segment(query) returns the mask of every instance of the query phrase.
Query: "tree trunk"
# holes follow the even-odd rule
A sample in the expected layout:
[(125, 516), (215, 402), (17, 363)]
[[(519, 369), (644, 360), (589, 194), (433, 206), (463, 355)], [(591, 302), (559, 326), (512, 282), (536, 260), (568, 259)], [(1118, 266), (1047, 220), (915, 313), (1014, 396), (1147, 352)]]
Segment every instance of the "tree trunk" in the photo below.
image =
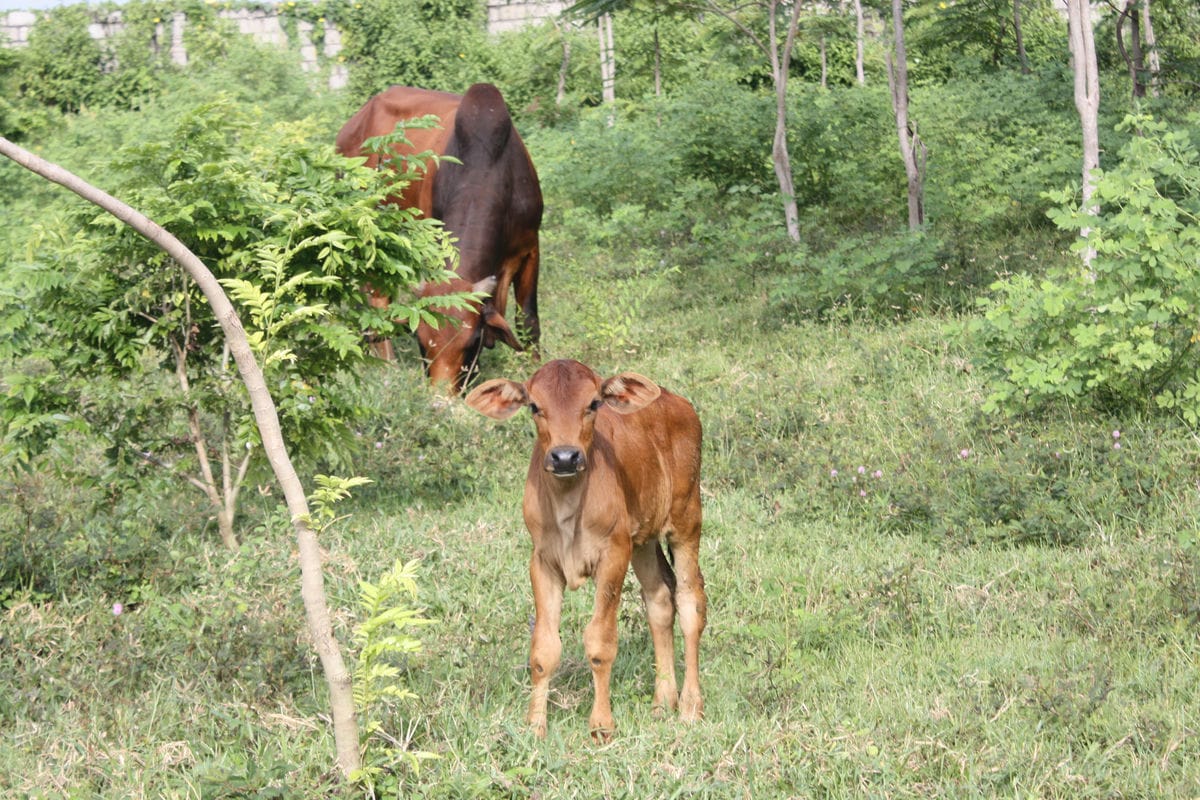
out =
[(129, 206), (83, 181), (69, 172), (36, 156), (0, 137), (0, 153), (41, 176), (70, 190), (124, 222), (164, 250), (185, 269), (205, 295), (221, 325), (249, 394), (266, 455), (284, 494), (297, 538), (302, 585), (301, 590), (310, 635), (323, 667), (330, 694), (337, 763), (344, 777), (360, 767), (360, 755), (351, 680), (334, 635), (324, 589), (321, 549), (309, 522), (309, 511), (304, 490), (287, 453), (274, 404), (235, 310), (217, 280), (202, 262), (171, 234)]
[(787, 91), (788, 69), (798, 27), (801, 3), (794, 2), (783, 46), (780, 51), (776, 21), (778, 0), (771, 0), (768, 14), (769, 54), (776, 95), (776, 121), (773, 145), (773, 165), (783, 198), (786, 228), (789, 238), (794, 242), (800, 242), (798, 215), (790, 158), (787, 147)]
[(606, 12), (597, 19), (600, 47), (600, 58), (602, 89), (602, 102), (611, 109), (607, 124), (611, 127), (614, 123), (614, 114), (612, 110), (615, 105), (615, 65), (612, 15)]
[(653, 33), (654, 55), (654, 96), (659, 99), (662, 95), (662, 84), (661, 47), (658, 27), (656, 22)]
[[(1082, 176), (1082, 206), (1086, 213), (1094, 215), (1099, 212), (1092, 200), (1094, 189), (1094, 172), (1099, 166), (1098, 120), (1099, 94), (1098, 70), (1089, 2), (1085, 0), (1067, 0), (1070, 47), (1074, 80), (1074, 99), (1081, 120), (1083, 153)], [(1089, 248), (1083, 254), (1084, 263), (1090, 268), (1095, 253)], [(1080, 234), (1086, 238), (1091, 229), (1083, 229)]]
[(820, 84), (823, 90), (828, 88), (827, 77), (827, 45), (825, 35), (821, 33), (819, 43), (821, 70)]
[(1030, 69), (1027, 55), (1024, 44), (1021, 23), (1020, 0), (1013, 0), (1013, 19), (1015, 40), (1019, 61), (1021, 73), (1026, 75), (1030, 74)]
[(1157, 97), (1160, 66), (1156, 38), (1152, 25), (1150, 8), (1152, 0), (1142, 0), (1141, 7), (1143, 38), (1147, 55), (1149, 72), (1148, 91), (1151, 97)]
[(565, 29), (559, 23), (556, 18), (552, 18), (553, 23), (560, 33), (562, 37), (562, 59), (559, 71), (556, 92), (556, 106), (561, 107), (565, 101), (566, 89), (565, 90), (567, 80), (570, 62), (571, 46), (570, 40)]
[(903, 27), (903, 0), (892, 0), (894, 60), (891, 52), (888, 53), (888, 77), (900, 148), (906, 171), (908, 204), (908, 224), (910, 230), (918, 230), (924, 225), (923, 190), (923, 177), (925, 161), (925, 148), (917, 132), (915, 123), (910, 123), (908, 111), (906, 51)]
[(854, 5), (856, 17), (856, 77), (858, 85), (865, 86), (864, 57), (864, 31), (865, 27), (863, 10), (861, 0), (854, 0)]
[[(1146, 88), (1144, 84), (1145, 67), (1143, 57), (1140, 19), (1136, 7), (1138, 0), (1127, 0), (1125, 6), (1119, 10), (1116, 25), (1116, 39), (1119, 51), (1128, 68), (1131, 80), (1132, 96), (1135, 100), (1146, 96)], [(1124, 29), (1126, 19), (1131, 23), (1132, 33), (1130, 47), (1126, 48)]]

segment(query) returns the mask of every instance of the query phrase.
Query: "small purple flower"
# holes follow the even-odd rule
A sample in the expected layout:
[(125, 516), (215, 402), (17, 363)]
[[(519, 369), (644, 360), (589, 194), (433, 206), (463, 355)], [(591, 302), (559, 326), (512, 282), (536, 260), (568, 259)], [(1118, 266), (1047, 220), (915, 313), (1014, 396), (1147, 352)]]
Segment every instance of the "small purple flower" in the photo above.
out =
[(865, 466), (859, 466), (857, 469), (858, 474), (863, 475), (865, 474), (867, 470)]
[(1114, 430), (1112, 433), (1113, 440), (1121, 438), (1121, 434), (1119, 430)]
[(860, 490), (859, 495), (861, 497), (865, 498), (867, 494), (865, 490)]
[(1114, 442), (1113, 448), (1116, 450), (1120, 450), (1121, 446), (1120, 442)]
[(124, 612), (124, 607), (122, 603), (117, 602), (112, 605), (112, 609), (111, 609), (113, 616), (119, 616)]
[(830, 470), (830, 476), (831, 478), (835, 478), (838, 476), (839, 472), (836, 468)]
[(872, 477), (876, 479), (882, 478), (883, 474), (882, 470), (878, 469), (872, 473)]
[(375, 449), (382, 449), (383, 445), (384, 444), (380, 441), (376, 441), (374, 445)]
[(963, 448), (958, 455), (962, 459), (966, 459), (971, 455), (971, 451), (967, 448)]

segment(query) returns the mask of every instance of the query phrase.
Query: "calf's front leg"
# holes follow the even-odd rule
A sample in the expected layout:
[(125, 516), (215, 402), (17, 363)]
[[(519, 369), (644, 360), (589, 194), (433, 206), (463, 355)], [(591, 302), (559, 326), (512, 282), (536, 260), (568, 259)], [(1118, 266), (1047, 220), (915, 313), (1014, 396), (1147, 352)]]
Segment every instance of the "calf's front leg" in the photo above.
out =
[(530, 567), (530, 573), (535, 605), (535, 621), (531, 639), (530, 664), (532, 691), (527, 717), (528, 723), (537, 737), (544, 738), (547, 728), (547, 704), (551, 678), (559, 666), (562, 648), (559, 632), (564, 586), (562, 578), (546, 568), (535, 550)]
[(584, 649), (593, 673), (594, 699), (588, 725), (594, 740), (601, 743), (610, 741), (615, 730), (611, 709), (610, 690), (611, 673), (617, 650), (617, 616), (624, 577), (629, 567), (630, 552), (628, 547), (611, 546), (595, 572), (595, 597), (593, 615), (584, 632)]

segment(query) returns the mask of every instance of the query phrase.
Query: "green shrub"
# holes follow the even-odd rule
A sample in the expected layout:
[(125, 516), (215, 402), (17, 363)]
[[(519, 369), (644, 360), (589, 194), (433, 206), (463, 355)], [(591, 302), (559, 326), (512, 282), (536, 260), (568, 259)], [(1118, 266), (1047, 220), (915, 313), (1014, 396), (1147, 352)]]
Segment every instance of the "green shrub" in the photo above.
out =
[(939, 240), (920, 232), (893, 234), (868, 234), (841, 237), (827, 252), (814, 253), (801, 249), (790, 249), (779, 255), (790, 267), (787, 275), (778, 281), (771, 293), (773, 302), (790, 315), (837, 316), (857, 309), (890, 317), (907, 316), (915, 311), (955, 298), (956, 287), (948, 275)]
[(1078, 120), (1071, 104), (1067, 83), (1058, 84), (1006, 71), (914, 90), (912, 112), (929, 152), (925, 199), (927, 214), (933, 225), (956, 238), (1011, 238), (1010, 233), (1049, 226), (1045, 213), (1053, 206), (1043, 193), (1048, 186), (1061, 186), (1079, 175)]
[[(400, 325), (429, 315), (429, 302), (416, 299), (391, 306), (386, 314), (365, 304), (360, 287), (367, 283), (394, 297), (406, 298), (417, 281), (440, 279), (449, 248), (436, 223), (399, 213), (379, 214), (379, 204), (392, 190), (392, 173), (372, 170), (336, 155), (326, 141), (315, 143), (307, 122), (261, 127), (255, 114), (221, 98), (189, 110), (171, 121), (168, 131), (119, 150), (114, 158), (119, 195), (177, 236), (213, 270), (240, 307), (243, 323), (276, 403), (285, 439), (302, 469), (349, 463), (359, 445), (352, 426), (366, 414), (352, 383), (366, 375), (363, 330), (389, 335)], [(212, 505), (221, 504), (221, 534), (230, 542), (237, 491), (265, 465), (245, 393), (206, 300), (177, 264), (132, 230), (85, 204), (76, 204), (68, 221), (36, 229), (28, 262), (14, 264), (1, 277), (0, 323), (10, 334), (0, 345), (0, 357), (13, 360), (0, 401), (4, 457), (31, 464), (63, 434), (82, 427), (102, 443), (106, 466), (133, 479), (150, 463), (207, 494)]]
[(337, 20), (345, 34), (342, 54), (350, 68), (349, 96), (355, 104), (393, 84), (403, 84), (447, 91), (463, 92), (473, 83), (492, 73), (485, 31), (484, 5), (463, 0), (361, 0), (336, 10)]
[[(898, 149), (892, 114), (885, 86), (837, 87), (827, 91), (811, 84), (802, 84), (789, 89), (788, 141), (797, 200), (801, 207), (821, 207), (837, 230), (875, 230), (892, 227), (900, 220), (905, 200), (904, 172)], [(772, 130), (761, 141), (761, 156), (769, 167)]]
[(104, 55), (100, 45), (89, 35), (90, 13), (85, 5), (73, 5), (57, 9), (39, 21), (30, 33), (27, 51), (22, 54), (19, 76), (21, 94), (37, 102), (69, 111), (76, 111), (98, 99), (103, 78)]
[(1051, 270), (1043, 280), (1021, 272), (992, 286), (993, 295), (981, 303), (984, 315), (968, 325), (981, 344), (979, 362), (992, 379), (992, 391), (985, 404), (986, 410), (1016, 411), (1062, 399), (1081, 400), (1108, 411), (1164, 409), (1194, 424), (1200, 423), (1200, 363), (1197, 359), (1196, 331), (1200, 329), (1200, 272), (1200, 156), (1187, 134), (1145, 117), (1130, 117), (1121, 127), (1142, 132), (1123, 147), (1119, 164), (1099, 175), (1093, 199), (1100, 211), (1095, 216), (1078, 209), (1072, 190), (1053, 195), (1061, 207), (1051, 215), (1061, 228), (1085, 233), (1072, 248), (1080, 256), (1089, 248), (1094, 254), (1088, 267), (1080, 263)]

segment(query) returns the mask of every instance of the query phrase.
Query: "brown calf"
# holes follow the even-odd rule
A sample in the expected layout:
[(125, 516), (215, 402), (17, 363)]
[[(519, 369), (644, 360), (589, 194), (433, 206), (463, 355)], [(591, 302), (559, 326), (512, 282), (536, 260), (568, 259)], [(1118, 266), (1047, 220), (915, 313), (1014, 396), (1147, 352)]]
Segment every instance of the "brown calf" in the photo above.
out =
[[(536, 424), (537, 438), (527, 475), (523, 512), (534, 545), (529, 568), (536, 609), (530, 656), (533, 689), (527, 719), (537, 736), (546, 735), (548, 686), (562, 656), (559, 630), (564, 588), (577, 589), (590, 576), (595, 582), (594, 613), (584, 632), (585, 652), (593, 672), (595, 697), (588, 724), (596, 740), (608, 741), (614, 729), (609, 690), (611, 671), (617, 650), (617, 614), (624, 578), (631, 562), (640, 583), (655, 651), (656, 679), (653, 707), (656, 714), (679, 707), (682, 720), (691, 721), (702, 717), (703, 705), (699, 681), (699, 640), (706, 621), (706, 594), (698, 560), (701, 529), (700, 470), (701, 424), (691, 404), (636, 373), (624, 373), (605, 380), (580, 362), (560, 360), (543, 365), (525, 384), (500, 379), (487, 381), (467, 395), (467, 405), (500, 421), (528, 406)], [(677, 693), (674, 660), (674, 621), (677, 608), (685, 646), (685, 672), (681, 696)], [(662, 538), (673, 557), (674, 569), (659, 544)]]

